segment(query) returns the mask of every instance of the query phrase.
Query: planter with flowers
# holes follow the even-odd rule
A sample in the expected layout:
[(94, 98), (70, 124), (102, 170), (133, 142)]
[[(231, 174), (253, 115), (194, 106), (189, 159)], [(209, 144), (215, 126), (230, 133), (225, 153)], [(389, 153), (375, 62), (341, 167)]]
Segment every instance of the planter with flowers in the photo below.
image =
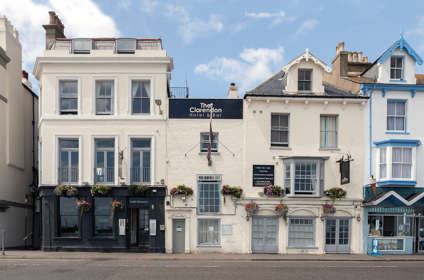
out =
[(97, 197), (106, 196), (108, 195), (112, 188), (110, 186), (100, 185), (93, 185), (90, 190), (90, 192), (93, 197)]
[(336, 212), (336, 208), (331, 204), (327, 204), (327, 203), (322, 206), (323, 212), (326, 215), (330, 215), (335, 213)]
[(242, 189), (239, 187), (232, 187), (228, 185), (224, 185), (222, 188), (221, 193), (223, 194), (224, 200), (224, 204), (225, 202), (225, 197), (227, 196), (231, 196), (232, 200), (234, 201), (241, 198), (242, 192), (243, 194), (243, 189)]
[(284, 189), (279, 186), (275, 185), (271, 185), (264, 187), (264, 193), (266, 196), (273, 197), (280, 197), (284, 196), (285, 191), (284, 190)]
[(60, 185), (56, 187), (55, 186), (54, 193), (58, 196), (75, 197), (78, 195), (78, 189), (75, 187), (67, 185)]
[(77, 203), (77, 207), (80, 211), (80, 216), (82, 216), (84, 212), (88, 212), (90, 208), (90, 204), (86, 201), (82, 199), (78, 199), (76, 205)]
[(259, 208), (259, 206), (255, 203), (254, 202), (246, 204), (245, 209), (247, 214), (246, 219), (249, 220), (249, 217), (252, 216), (258, 212)]
[(130, 185), (128, 188), (128, 192), (133, 195), (144, 196), (148, 196), (150, 193), (150, 187), (147, 185)]
[(122, 202), (117, 200), (113, 200), (111, 204), (111, 218), (113, 221), (114, 215), (116, 210), (121, 210), (125, 207), (123, 207), (123, 203)]
[(339, 187), (335, 187), (324, 191), (324, 194), (328, 197), (329, 197), (334, 200), (339, 200), (345, 197), (346, 195), (346, 191)]
[(187, 197), (193, 195), (193, 189), (184, 185), (179, 185), (175, 187), (173, 187), (170, 191), (170, 195), (173, 197), (180, 197), (181, 199), (181, 200), (185, 201)]
[(278, 216), (282, 217), (286, 220), (287, 219), (288, 209), (287, 205), (281, 203), (279, 204), (275, 207), (275, 212), (276, 212)]

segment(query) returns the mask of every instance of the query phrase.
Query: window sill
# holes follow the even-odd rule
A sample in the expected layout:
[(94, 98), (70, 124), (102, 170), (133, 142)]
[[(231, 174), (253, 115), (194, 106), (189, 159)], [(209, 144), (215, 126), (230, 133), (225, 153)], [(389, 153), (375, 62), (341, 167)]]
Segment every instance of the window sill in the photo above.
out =
[(320, 147), (319, 150), (322, 151), (340, 151), (340, 148), (334, 147), (336, 148), (332, 148)]
[(393, 134), (404, 135), (408, 135), (411, 133), (404, 131), (386, 131), (385, 134)]
[(289, 147), (279, 146), (275, 146), (271, 145), (270, 150), (293, 150)]
[[(209, 153), (207, 152), (199, 152), (199, 155), (206, 155)], [(212, 155), (220, 155), (220, 152), (211, 152)]]
[(222, 246), (220, 245), (206, 245), (208, 244), (202, 245), (198, 244), (197, 247), (198, 248), (222, 248)]

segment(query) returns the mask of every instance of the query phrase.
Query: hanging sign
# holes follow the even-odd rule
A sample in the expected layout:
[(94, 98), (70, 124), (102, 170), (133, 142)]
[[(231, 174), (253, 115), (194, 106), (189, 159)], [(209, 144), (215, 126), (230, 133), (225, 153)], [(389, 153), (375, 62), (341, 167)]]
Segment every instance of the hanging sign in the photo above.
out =
[(125, 235), (126, 220), (124, 219), (119, 219), (119, 235)]
[(262, 187), (275, 184), (274, 183), (274, 165), (253, 165), (253, 186), (256, 187)]
[(211, 110), (213, 111), (213, 119), (243, 119), (243, 99), (189, 99), (169, 99), (169, 118), (180, 119), (209, 119)]

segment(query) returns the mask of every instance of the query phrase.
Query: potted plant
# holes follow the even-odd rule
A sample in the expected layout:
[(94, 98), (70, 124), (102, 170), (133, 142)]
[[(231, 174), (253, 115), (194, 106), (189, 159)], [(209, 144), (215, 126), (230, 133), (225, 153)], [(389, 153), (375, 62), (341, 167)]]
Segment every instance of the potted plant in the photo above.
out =
[(80, 200), (77, 200), (77, 207), (80, 211), (80, 216), (82, 216), (84, 212), (85, 212), (89, 211), (90, 207), (89, 203), (86, 201), (82, 199), (78, 199)]
[(270, 185), (265, 187), (264, 188), (264, 194), (271, 197), (279, 197), (284, 195), (284, 189), (279, 186), (275, 185)]
[(332, 198), (334, 200), (338, 200), (344, 198), (346, 195), (346, 191), (343, 189), (339, 187), (335, 187), (324, 191), (324, 194), (328, 197)]
[(334, 214), (336, 211), (336, 207), (335, 209), (334, 205), (328, 204), (327, 203), (322, 206), (323, 210), (323, 213), (328, 215), (329, 214)]
[(147, 185), (130, 185), (128, 188), (128, 192), (133, 195), (135, 195), (148, 196), (150, 193), (150, 187)]
[(110, 191), (112, 188), (110, 186), (100, 185), (93, 185), (90, 190), (91, 194), (93, 197), (98, 196), (107, 196)]
[(173, 187), (170, 191), (170, 195), (173, 197), (181, 197), (182, 200), (185, 200), (187, 196), (189, 196), (193, 195), (193, 191), (192, 188), (188, 187), (184, 185), (179, 185), (175, 187)]
[(111, 218), (113, 221), (114, 215), (116, 210), (120, 210), (123, 209), (123, 204), (122, 202), (117, 200), (113, 200), (111, 204)]
[(243, 191), (240, 187), (232, 187), (228, 185), (224, 185), (222, 188), (221, 193), (223, 194), (224, 198), (224, 203), (225, 201), (225, 197), (227, 196), (231, 196), (234, 200), (239, 199), (240, 199)]
[(255, 203), (254, 202), (246, 204), (245, 209), (247, 213), (246, 219), (249, 220), (249, 217), (255, 214), (256, 214), (259, 209), (259, 206)]
[(287, 205), (281, 203), (279, 204), (275, 207), (275, 212), (276, 212), (278, 216), (283, 217), (285, 219), (287, 218), (288, 210), (288, 209)]
[(55, 187), (54, 192), (57, 196), (61, 196), (74, 197), (78, 195), (78, 189), (75, 187), (67, 185), (59, 185)]

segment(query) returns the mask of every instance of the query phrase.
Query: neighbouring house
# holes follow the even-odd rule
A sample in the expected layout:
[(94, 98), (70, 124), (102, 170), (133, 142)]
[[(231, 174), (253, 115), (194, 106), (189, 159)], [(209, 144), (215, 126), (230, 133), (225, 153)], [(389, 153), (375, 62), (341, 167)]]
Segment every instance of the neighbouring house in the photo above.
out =
[(34, 247), (38, 245), (33, 243), (33, 235), (37, 239), (38, 226), (33, 221), (33, 216), (39, 210), (35, 208), (35, 197), (37, 182), (37, 150), (38, 96), (31, 90), (31, 84), (28, 80), (28, 73), (22, 70), (22, 50), (19, 40), (19, 34), (6, 17), (0, 16), (0, 243), (3, 230), (5, 234), (5, 248), (25, 248)]
[(162, 47), (162, 39), (122, 38), (66, 38), (63, 25), (55, 12), (50, 12), (50, 23), (43, 26), (46, 31), (46, 50), (35, 60), (34, 75), (38, 80), (40, 88), (40, 121), (39, 125), (40, 139), (40, 191), (42, 195), (42, 250), (105, 250), (155, 252), (165, 252), (165, 216), (164, 211), (167, 179), (166, 158), (166, 127), (170, 73), (173, 68), (173, 60)]
[[(365, 116), (364, 131), (366, 146), (364, 160), (365, 170), (364, 179), (364, 190), (363, 249), (364, 253), (398, 254), (408, 254), (424, 252), (424, 191), (424, 175), (419, 172), (424, 162), (424, 151), (422, 147), (424, 132), (420, 124), (424, 102), (424, 86), (422, 75), (415, 74), (415, 66), (423, 63), (422, 59), (402, 35), (400, 39), (396, 41), (378, 57), (375, 61), (364, 68), (360, 74), (350, 80), (349, 88), (355, 93), (369, 97), (369, 101), (364, 112)], [(346, 78), (336, 74), (326, 81), (341, 89), (347, 89)]]

